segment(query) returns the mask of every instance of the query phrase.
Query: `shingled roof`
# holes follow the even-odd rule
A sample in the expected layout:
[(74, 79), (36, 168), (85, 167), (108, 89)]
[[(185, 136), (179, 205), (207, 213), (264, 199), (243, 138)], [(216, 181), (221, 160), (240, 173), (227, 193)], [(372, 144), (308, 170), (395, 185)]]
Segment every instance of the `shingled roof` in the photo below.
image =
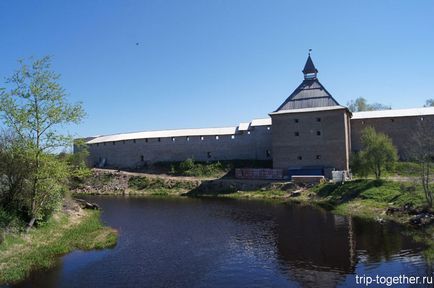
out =
[(303, 70), (302, 72), (305, 74), (318, 73), (318, 71), (313, 63), (312, 58), (311, 60), (310, 53), (309, 55)]
[(283, 103), (275, 112), (283, 110), (295, 109), (312, 108), (318, 107), (339, 106), (339, 104), (316, 78), (316, 74), (318, 71), (315, 67), (311, 58), (309, 54), (309, 56), (304, 67), (303, 71), (305, 78), (304, 80), (295, 90)]

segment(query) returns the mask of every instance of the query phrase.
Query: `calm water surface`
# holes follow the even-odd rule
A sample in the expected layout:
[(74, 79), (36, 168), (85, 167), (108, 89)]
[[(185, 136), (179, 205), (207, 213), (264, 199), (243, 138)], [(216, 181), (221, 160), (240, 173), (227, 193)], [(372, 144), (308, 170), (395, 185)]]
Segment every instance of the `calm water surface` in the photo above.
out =
[(220, 199), (180, 199), (93, 197), (88, 200), (99, 203), (103, 209), (102, 219), (105, 223), (119, 230), (119, 241), (114, 249), (87, 252), (76, 251), (60, 259), (56, 267), (48, 271), (34, 272), (30, 278), (15, 287), (217, 287), (355, 287), (355, 275), (392, 276), (401, 274), (419, 276), (432, 275), (431, 267), (423, 260), (422, 246), (401, 235), (396, 226), (378, 224), (334, 215), (321, 210), (290, 204)]

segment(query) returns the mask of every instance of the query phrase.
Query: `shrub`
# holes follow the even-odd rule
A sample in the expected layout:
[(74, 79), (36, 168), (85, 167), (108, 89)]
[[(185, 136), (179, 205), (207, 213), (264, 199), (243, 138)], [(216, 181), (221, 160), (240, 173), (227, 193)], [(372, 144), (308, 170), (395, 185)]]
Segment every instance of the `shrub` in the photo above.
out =
[(397, 151), (389, 137), (382, 133), (377, 133), (373, 127), (367, 127), (362, 132), (361, 140), (362, 144), (362, 150), (352, 156), (352, 161), (351, 161), (353, 172), (364, 177), (371, 173), (375, 175), (376, 179), (380, 179), (383, 171), (392, 169), (398, 158)]

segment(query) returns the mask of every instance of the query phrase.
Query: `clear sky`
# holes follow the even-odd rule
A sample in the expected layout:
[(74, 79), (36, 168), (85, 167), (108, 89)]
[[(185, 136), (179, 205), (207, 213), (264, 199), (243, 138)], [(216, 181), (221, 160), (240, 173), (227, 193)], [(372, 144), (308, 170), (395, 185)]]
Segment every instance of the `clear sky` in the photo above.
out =
[(302, 81), (302, 70), (309, 48), (313, 48), (312, 57), (319, 71), (319, 80), (341, 105), (361, 96), (372, 102), (379, 102), (397, 108), (421, 107), (427, 98), (434, 98), (434, 1), (422, 0), (321, 1), (257, 0), (171, 0), (117, 0), (46, 1), (42, 0), (1, 0), (0, 6), (0, 83), (17, 68), (17, 59), (53, 55), (53, 69), (62, 75), (61, 81), (72, 102), (82, 101), (88, 115), (80, 126), (72, 127), (71, 131), (76, 137), (132, 131), (184, 128), (229, 126), (263, 117), (277, 108)]

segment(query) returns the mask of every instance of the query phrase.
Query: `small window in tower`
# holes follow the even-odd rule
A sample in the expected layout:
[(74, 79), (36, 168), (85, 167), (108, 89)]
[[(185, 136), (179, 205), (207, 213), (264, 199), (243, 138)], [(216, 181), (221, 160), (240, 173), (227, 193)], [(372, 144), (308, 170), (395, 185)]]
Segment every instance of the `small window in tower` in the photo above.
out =
[(133, 143), (136, 143), (136, 139), (133, 139)]
[(267, 130), (271, 130), (271, 127), (269, 126), (267, 126)]
[(321, 155), (316, 155), (316, 159), (318, 160), (321, 159)]
[(421, 117), (420, 120), (423, 121), (424, 119), (424, 117)]
[(99, 144), (99, 143), (96, 144), (98, 148)]
[(144, 155), (141, 155), (141, 160), (143, 163), (144, 159)]
[(190, 141), (190, 137), (188, 135), (186, 138), (186, 141)]
[(365, 121), (361, 121), (362, 124), (365, 124)]
[(125, 140), (123, 140), (122, 143), (125, 144)]
[(317, 123), (318, 122), (321, 122), (321, 118), (317, 117), (319, 118), (316, 118)]
[(302, 156), (298, 156), (297, 158), (298, 160), (302, 160)]
[(296, 123), (299, 123), (299, 119), (294, 119), (295, 124)]
[(215, 139), (218, 140), (219, 140), (219, 136), (215, 136)]
[(247, 131), (247, 134), (250, 135), (252, 133), (249, 131)]
[(231, 135), (231, 139), (235, 139), (235, 135)]
[(211, 152), (207, 152), (207, 158), (210, 159), (212, 155), (211, 156)]
[(318, 136), (322, 135), (321, 134), (321, 131), (317, 131), (316, 134)]
[(158, 138), (158, 142), (161, 142), (161, 138)]
[(148, 139), (146, 138), (145, 137), (145, 142), (148, 143)]
[(175, 142), (175, 137), (173, 137), (171, 138), (172, 142)]
[(266, 157), (271, 157), (271, 151), (267, 149), (266, 152)]
[(104, 142), (103, 144), (105, 147), (106, 143), (106, 142)]
[(201, 135), (200, 140), (202, 140), (203, 142), (204, 138), (203, 135), (202, 137)]
[(295, 136), (299, 136), (299, 132), (298, 131), (294, 133)]
[(390, 118), (391, 122), (395, 122), (394, 121), (393, 117), (391, 120)]
[(115, 145), (115, 141), (113, 141), (112, 144)]

